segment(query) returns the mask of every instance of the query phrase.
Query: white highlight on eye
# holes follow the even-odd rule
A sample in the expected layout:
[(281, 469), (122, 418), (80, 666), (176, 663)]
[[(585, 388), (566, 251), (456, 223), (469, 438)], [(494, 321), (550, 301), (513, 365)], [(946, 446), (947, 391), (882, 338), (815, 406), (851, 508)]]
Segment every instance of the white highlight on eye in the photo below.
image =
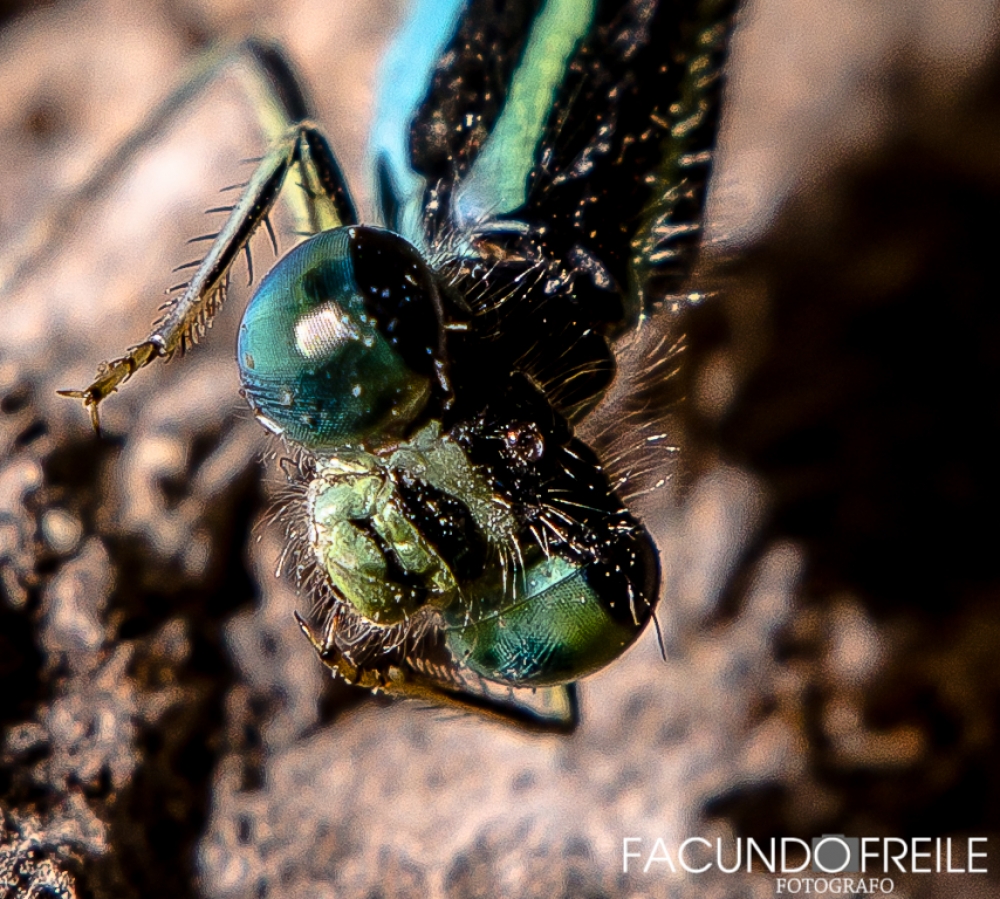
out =
[(350, 341), (358, 341), (360, 337), (351, 318), (336, 301), (330, 301), (301, 316), (295, 326), (295, 343), (298, 350), (305, 358), (314, 359), (334, 354)]

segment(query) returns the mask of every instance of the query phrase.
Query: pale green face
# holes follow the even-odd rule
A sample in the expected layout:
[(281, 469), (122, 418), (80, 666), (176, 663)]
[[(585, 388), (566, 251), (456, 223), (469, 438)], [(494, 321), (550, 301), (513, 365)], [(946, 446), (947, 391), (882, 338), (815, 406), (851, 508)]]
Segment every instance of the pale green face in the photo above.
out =
[[(389, 464), (376, 456), (362, 452), (344, 454), (320, 461), (315, 481), (309, 486), (308, 501), (312, 548), (336, 592), (364, 618), (381, 627), (401, 624), (424, 606), (442, 609), (459, 599), (460, 589), (449, 567), (403, 511)], [(392, 563), (405, 575), (405, 581), (393, 577)]]

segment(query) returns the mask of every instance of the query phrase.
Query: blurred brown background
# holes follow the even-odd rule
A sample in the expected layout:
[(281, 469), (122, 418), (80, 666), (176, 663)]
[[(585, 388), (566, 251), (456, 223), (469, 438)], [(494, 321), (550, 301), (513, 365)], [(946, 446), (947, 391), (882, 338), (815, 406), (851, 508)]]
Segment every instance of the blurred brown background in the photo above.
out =
[[(220, 82), (170, 131), (92, 193), (81, 216), (0, 295), (0, 897), (773, 896), (773, 877), (620, 873), (623, 836), (678, 843), (688, 836), (989, 836), (993, 872), (1000, 824), (996, 475), (991, 435), (1000, 349), (995, 264), (1000, 153), (995, 4), (979, 0), (756, 0), (746, 6), (736, 35), (702, 282), (717, 293), (687, 320), (689, 409), (683, 468), (643, 506), (664, 551), (666, 663), (651, 633), (622, 661), (582, 685), (583, 725), (572, 738), (525, 736), (495, 725), (362, 696), (326, 678), (291, 618), (295, 590), (273, 576), (282, 536), (265, 518), (281, 474), (261, 456), (273, 449), (242, 403), (232, 358), (243, 276), (206, 342), (183, 361), (145, 371), (102, 408), (108, 439), (95, 440), (83, 409), (53, 391), (87, 384), (96, 365), (144, 337), (175, 266), (195, 256), (184, 241), (211, 229), (202, 213), (263, 148), (236, 84)], [(0, 276), (9, 277), (35, 221), (57, 209), (208, 46), (252, 33), (279, 40), (298, 69), (351, 181), (357, 179), (380, 52), (406, 8), (404, 2), (68, 2), (0, 7)], [(947, 897), (1000, 895), (996, 874), (896, 877), (896, 896)], [(258, 238), (258, 272), (271, 252)]]

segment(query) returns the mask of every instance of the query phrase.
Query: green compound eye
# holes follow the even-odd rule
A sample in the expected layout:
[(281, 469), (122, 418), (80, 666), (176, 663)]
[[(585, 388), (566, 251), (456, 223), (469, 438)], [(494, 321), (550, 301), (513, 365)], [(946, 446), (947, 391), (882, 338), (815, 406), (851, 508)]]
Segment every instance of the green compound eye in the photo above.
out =
[(446, 610), (446, 643), (457, 660), (485, 679), (517, 686), (548, 686), (566, 683), (590, 674), (616, 659), (638, 638), (650, 617), (658, 589), (659, 571), (655, 551), (647, 534), (636, 525), (622, 530), (617, 541), (607, 548), (610, 556), (574, 562), (555, 555), (544, 557), (536, 548), (526, 561), (526, 570), (517, 576), (515, 590), (497, 588), (480, 598), (473, 613), (452, 608)]
[(376, 228), (348, 227), (320, 233), (291, 250), (265, 277), (245, 311), (239, 333), (237, 356), (244, 393), (259, 419), (271, 430), (313, 450), (384, 441), (410, 425), (425, 408), (436, 384), (438, 361), (443, 353), (440, 303), (432, 276), (416, 250), (402, 238)]

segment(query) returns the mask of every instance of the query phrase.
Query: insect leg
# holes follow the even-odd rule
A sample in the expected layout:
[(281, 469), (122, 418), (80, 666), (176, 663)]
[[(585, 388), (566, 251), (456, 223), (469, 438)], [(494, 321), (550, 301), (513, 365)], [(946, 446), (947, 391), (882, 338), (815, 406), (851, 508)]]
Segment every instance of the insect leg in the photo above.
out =
[[(294, 119), (306, 110), (306, 104), (288, 66), (276, 50), (254, 43), (242, 44), (242, 55), (255, 61), (250, 69), (257, 74), (256, 106), (261, 125), (269, 133), (281, 124), (280, 136), (259, 165), (183, 294), (171, 303), (148, 337), (121, 357), (102, 364), (93, 383), (84, 389), (59, 391), (61, 395), (84, 400), (96, 430), (99, 426), (98, 405), (138, 370), (158, 357), (168, 358), (197, 341), (221, 304), (233, 263), (276, 203), (290, 169), (296, 166), (301, 176), (301, 189), (285, 196), (300, 228), (313, 232), (356, 222), (356, 214), (339, 167), (327, 142), (314, 123)], [(154, 114), (155, 126), (145, 125), (141, 135), (131, 137), (115, 156), (132, 156), (132, 146), (145, 141), (158, 132), (179, 106), (188, 102), (195, 88), (187, 84)], [(231, 60), (231, 54), (211, 65), (196, 80), (198, 89)]]
[(388, 694), (421, 700), (436, 706), (441, 706), (465, 713), (472, 713), (506, 725), (514, 725), (530, 732), (568, 734), (574, 732), (580, 723), (577, 683), (537, 689), (539, 693), (544, 692), (551, 708), (543, 711), (519, 702), (515, 698), (505, 699), (481, 693), (451, 690), (431, 679), (413, 672), (392, 669), (392, 678), (385, 689)]
[(300, 614), (295, 613), (296, 621), (325, 666), (349, 683), (371, 691), (382, 692), (390, 696), (417, 700), (435, 706), (478, 715), (508, 725), (514, 725), (533, 732), (567, 734), (576, 730), (580, 719), (577, 687), (576, 683), (538, 689), (547, 701), (543, 706), (536, 707), (517, 701), (516, 697), (502, 698), (483, 692), (472, 692), (449, 686), (406, 665), (370, 666), (355, 666), (344, 657), (329, 640), (320, 639)]

